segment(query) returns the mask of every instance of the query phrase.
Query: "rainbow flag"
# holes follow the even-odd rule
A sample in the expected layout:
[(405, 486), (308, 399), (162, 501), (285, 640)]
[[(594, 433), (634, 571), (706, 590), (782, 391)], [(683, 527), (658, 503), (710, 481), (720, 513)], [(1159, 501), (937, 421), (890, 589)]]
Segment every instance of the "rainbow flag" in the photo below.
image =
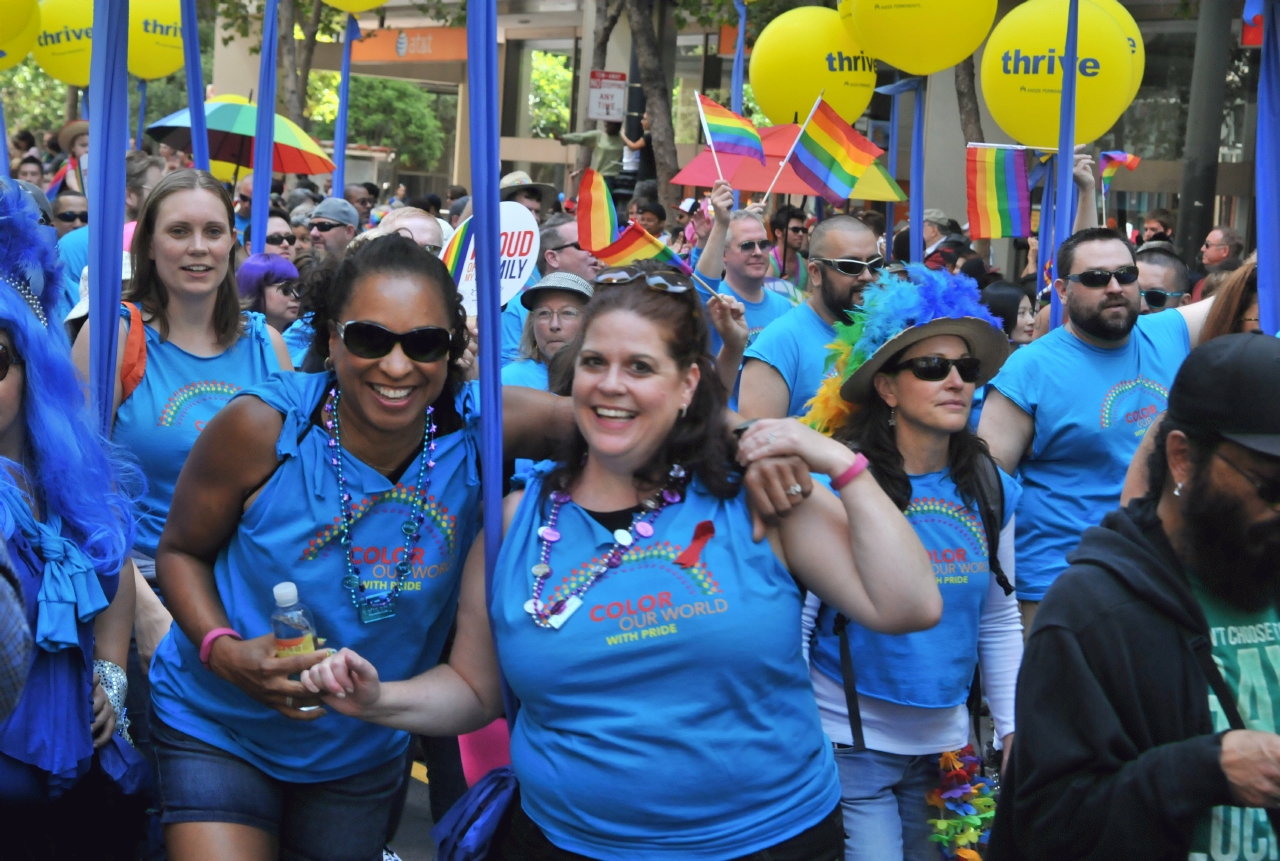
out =
[(441, 258), (456, 283), (461, 277), (466, 260), (470, 252), (472, 243), (472, 218), (469, 217), (459, 225), (441, 252)]
[(791, 158), (791, 165), (798, 176), (830, 203), (838, 204), (850, 197), (854, 186), (865, 170), (883, 151), (847, 124), (831, 106), (820, 99), (799, 134)]
[(584, 172), (579, 185), (576, 217), (578, 226), (578, 242), (580, 247), (589, 251), (605, 248), (616, 240), (618, 233), (617, 216), (612, 197), (602, 175), (589, 167)]
[(691, 275), (693, 270), (672, 249), (650, 234), (637, 224), (630, 224), (618, 239), (607, 247), (594, 251), (595, 256), (605, 264), (611, 266), (624, 266), (638, 261), (654, 259), (670, 264), (673, 268)]
[(1021, 148), (1011, 149), (970, 145), (967, 149), (966, 163), (968, 216), (971, 237), (988, 239), (1010, 237), (1027, 237), (1031, 235), (1031, 207), (1025, 151)]
[(702, 113), (709, 142), (716, 153), (751, 157), (765, 165), (765, 157), (761, 139), (754, 125), (748, 120), (725, 108), (701, 94), (697, 94), (698, 104)]
[(1122, 151), (1105, 151), (1100, 154), (1100, 169), (1102, 181), (1101, 194), (1106, 195), (1111, 182), (1118, 170), (1123, 167), (1131, 171), (1140, 164), (1142, 158)]

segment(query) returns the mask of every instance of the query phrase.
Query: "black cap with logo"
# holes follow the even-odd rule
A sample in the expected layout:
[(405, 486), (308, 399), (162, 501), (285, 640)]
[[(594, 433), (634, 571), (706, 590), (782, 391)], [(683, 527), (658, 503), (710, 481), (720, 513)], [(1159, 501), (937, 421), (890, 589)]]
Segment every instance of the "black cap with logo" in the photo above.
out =
[(1247, 448), (1265, 455), (1280, 457), (1280, 339), (1257, 333), (1241, 333), (1214, 338), (1192, 351), (1179, 370), (1170, 393), (1168, 414), (1179, 423), (1219, 434)]

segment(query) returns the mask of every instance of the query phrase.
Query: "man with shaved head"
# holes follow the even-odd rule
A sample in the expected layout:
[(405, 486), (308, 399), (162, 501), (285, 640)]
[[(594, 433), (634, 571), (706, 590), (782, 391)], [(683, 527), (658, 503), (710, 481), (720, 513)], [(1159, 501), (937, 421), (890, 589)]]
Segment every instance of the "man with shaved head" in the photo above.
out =
[(766, 327), (746, 351), (738, 411), (747, 418), (775, 418), (804, 415), (806, 402), (811, 399), (824, 378), (828, 344), (835, 340), (834, 322), (861, 303), (863, 291), (877, 276), (885, 261), (878, 251), (877, 237), (870, 227), (853, 217), (841, 215), (821, 221), (811, 234), (808, 262), (808, 295), (806, 301)]

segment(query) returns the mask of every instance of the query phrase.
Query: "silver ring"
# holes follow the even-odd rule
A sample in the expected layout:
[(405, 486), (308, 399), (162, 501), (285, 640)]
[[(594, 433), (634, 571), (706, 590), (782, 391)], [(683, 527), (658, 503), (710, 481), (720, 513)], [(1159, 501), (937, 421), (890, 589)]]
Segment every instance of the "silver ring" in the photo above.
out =
[(286, 697), (285, 703), (287, 708), (293, 708), (293, 701), (292, 697)]
[(793, 484), (786, 488), (785, 494), (789, 496), (798, 496), (803, 494), (803, 488), (798, 484)]
[(771, 444), (776, 440), (777, 436), (776, 432), (770, 432), (766, 438), (767, 444)]

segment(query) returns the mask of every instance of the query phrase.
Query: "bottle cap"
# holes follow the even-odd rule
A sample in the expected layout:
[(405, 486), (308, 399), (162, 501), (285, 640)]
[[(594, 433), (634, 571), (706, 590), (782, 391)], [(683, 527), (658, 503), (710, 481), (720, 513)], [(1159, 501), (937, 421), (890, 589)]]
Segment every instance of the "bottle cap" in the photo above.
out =
[(286, 581), (280, 583), (273, 587), (273, 593), (277, 606), (281, 608), (291, 606), (298, 603), (298, 591), (296, 585), (292, 582)]

